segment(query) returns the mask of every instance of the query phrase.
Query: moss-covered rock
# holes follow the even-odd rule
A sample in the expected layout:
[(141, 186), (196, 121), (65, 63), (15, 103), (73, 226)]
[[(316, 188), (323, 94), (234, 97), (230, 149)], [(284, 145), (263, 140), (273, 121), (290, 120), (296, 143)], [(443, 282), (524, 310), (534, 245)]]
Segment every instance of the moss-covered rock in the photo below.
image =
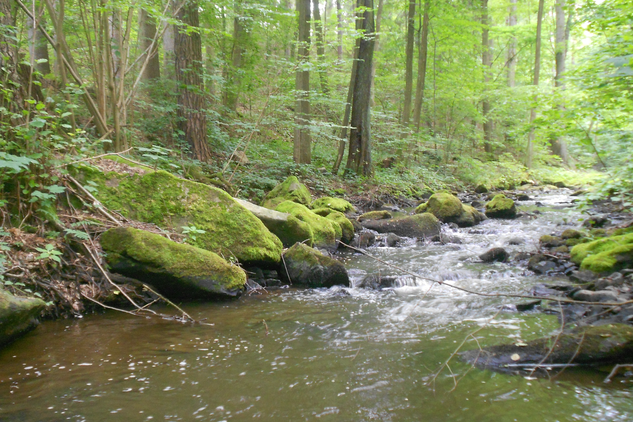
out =
[(80, 174), (85, 183), (90, 181), (96, 189), (95, 196), (109, 209), (117, 210), (126, 217), (155, 224), (160, 227), (179, 231), (186, 226), (193, 226), (205, 232), (197, 235), (192, 243), (196, 246), (226, 256), (234, 257), (246, 265), (274, 267), (279, 263), (283, 246), (280, 240), (268, 230), (262, 222), (225, 192), (218, 188), (179, 178), (165, 171), (149, 172), (143, 175), (133, 174), (103, 173), (93, 168), (84, 168)]
[(579, 239), (585, 236), (583, 233), (577, 230), (573, 229), (565, 229), (561, 235), (561, 238), (566, 240), (569, 239)]
[(331, 220), (335, 222), (340, 226), (341, 230), (341, 241), (346, 244), (349, 244), (353, 240), (355, 231), (352, 223), (343, 213), (338, 211), (334, 211), (329, 208), (320, 208), (312, 210), (315, 214), (322, 216)]
[(515, 204), (512, 199), (506, 197), (502, 193), (494, 196), (492, 200), (486, 204), (485, 208), (486, 208), (485, 212), (486, 216), (490, 218), (511, 219), (517, 217), (517, 212)]
[(378, 211), (371, 211), (363, 214), (358, 217), (358, 221), (361, 222), (368, 220), (378, 220), (389, 219), (393, 218), (392, 214), (388, 211), (384, 210), (380, 210)]
[(323, 255), (318, 251), (303, 244), (297, 243), (285, 252), (283, 256), (285, 266), (278, 271), (283, 280), (294, 285), (302, 285), (310, 287), (330, 287), (336, 285), (340, 285), (349, 286), (349, 276), (343, 264), (336, 260)]
[(599, 239), (592, 242), (579, 244), (573, 247), (570, 252), (571, 260), (582, 268), (600, 273), (613, 272), (625, 268), (633, 267), (633, 234), (626, 234), (628, 235), (615, 236)]
[(427, 202), (417, 207), (415, 211), (418, 214), (428, 212), (434, 215), (441, 221), (445, 223), (455, 223), (461, 227), (469, 227), (474, 225), (485, 219), (484, 215), (471, 206), (462, 204), (458, 198), (450, 193), (440, 192), (431, 196)]
[(6, 291), (0, 288), (0, 345), (6, 344), (33, 328), (37, 325), (37, 318), (46, 305), (42, 299), (17, 297)]
[(557, 247), (562, 245), (566, 242), (565, 241), (559, 237), (554, 236), (550, 235), (543, 235), (539, 238), (539, 242), (542, 246), (551, 248), (552, 247)]
[(235, 297), (241, 293), (246, 283), (246, 274), (242, 269), (227, 262), (215, 253), (189, 245), (176, 243), (156, 234), (128, 227), (107, 230), (101, 237), (101, 244), (106, 254), (106, 261), (113, 272), (137, 279), (152, 285), (168, 298), (179, 299), (200, 299), (220, 297)]
[(354, 206), (346, 200), (341, 198), (326, 197), (322, 197), (312, 202), (311, 208), (315, 209), (322, 208), (326, 208), (343, 213), (354, 212), (356, 211)]
[(374, 230), (380, 233), (393, 233), (399, 236), (419, 238), (425, 238), (432, 237), (440, 233), (441, 224), (437, 218), (432, 213), (424, 213), (411, 216), (387, 220), (367, 220), (362, 223), (364, 227)]
[(267, 208), (274, 209), (282, 202), (287, 201), (292, 201), (307, 206), (311, 204), (312, 200), (310, 192), (306, 186), (299, 182), (296, 176), (289, 176), (284, 182), (278, 185), (271, 191), (267, 194), (261, 205)]
[(289, 247), (298, 242), (305, 242), (308, 246), (312, 246), (313, 237), (313, 233), (310, 225), (300, 220), (288, 213), (281, 212), (258, 206), (247, 201), (235, 198), (235, 200), (242, 205), (260, 219), (268, 229), (280, 239), (285, 247)]
[(285, 201), (276, 206), (276, 211), (288, 213), (292, 215), (299, 220), (309, 225), (313, 234), (312, 240), (313, 246), (330, 250), (335, 250), (337, 247), (337, 239), (340, 239), (342, 235), (342, 230), (338, 224), (331, 220), (316, 214), (303, 205), (290, 201)]
[(633, 327), (623, 324), (610, 324), (597, 326), (586, 326), (572, 332), (562, 334), (557, 340), (553, 337), (541, 338), (522, 345), (512, 344), (499, 345), (465, 352), (461, 354), (462, 358), (471, 363), (475, 363), (479, 366), (504, 371), (513, 371), (521, 368), (521, 365), (526, 365), (525, 369), (530, 370), (534, 364), (567, 364), (602, 365), (610, 363), (628, 363), (633, 352)]

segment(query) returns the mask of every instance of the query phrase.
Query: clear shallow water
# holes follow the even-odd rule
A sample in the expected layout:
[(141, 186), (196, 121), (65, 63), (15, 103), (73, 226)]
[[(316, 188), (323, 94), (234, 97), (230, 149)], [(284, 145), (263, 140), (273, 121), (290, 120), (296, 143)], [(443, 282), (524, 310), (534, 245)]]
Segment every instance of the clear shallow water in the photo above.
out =
[[(214, 326), (193, 326), (155, 319), (136, 318), (117, 313), (90, 316), (82, 320), (48, 322), (0, 352), (0, 421), (194, 421), (252, 420), (415, 421), (633, 421), (633, 399), (629, 382), (602, 383), (607, 373), (569, 370), (555, 379), (533, 379), (472, 369), (456, 359), (431, 383), (433, 375), (468, 335), (487, 323), (475, 336), (482, 346), (549, 335), (559, 327), (556, 318), (540, 314), (501, 312), (490, 322), (501, 306), (514, 301), (473, 296), (451, 289), (404, 277), (403, 287), (378, 291), (348, 288), (300, 290), (286, 289), (225, 303), (187, 305), (185, 309), (195, 318), (214, 322)], [(432, 245), (410, 243), (401, 248), (369, 248), (370, 253), (410, 271), (480, 291), (522, 293), (543, 277), (536, 277), (512, 264), (478, 264), (475, 256), (493, 246), (504, 246), (512, 253), (535, 248), (539, 235), (564, 229), (557, 224), (575, 224), (576, 215), (556, 208), (566, 196), (543, 197), (545, 213), (536, 220), (488, 221), (473, 229), (461, 229), (445, 233), (461, 240), (460, 244)], [(358, 254), (343, 257), (355, 280), (367, 273), (396, 274), (394, 270)], [(514, 236), (526, 239), (523, 245), (507, 246), (507, 241)], [(472, 340), (464, 348), (477, 348)], [(461, 380), (453, 392), (455, 377)]]

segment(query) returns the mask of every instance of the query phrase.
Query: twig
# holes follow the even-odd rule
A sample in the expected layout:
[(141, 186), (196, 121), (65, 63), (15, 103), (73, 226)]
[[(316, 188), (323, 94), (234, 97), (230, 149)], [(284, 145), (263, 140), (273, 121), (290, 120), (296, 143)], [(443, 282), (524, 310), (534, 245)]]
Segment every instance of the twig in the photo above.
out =
[(133, 148), (131, 147), (126, 150), (119, 153), (106, 153), (98, 155), (93, 157), (89, 157), (82, 159), (63, 164), (56, 167), (57, 168), (65, 167), (76, 163), (88, 161), (111, 155), (117, 155), (126, 153), (132, 150)]
[(102, 303), (88, 296), (81, 292), (81, 296), (107, 309), (113, 310), (121, 312), (132, 315), (134, 316), (147, 318), (147, 315), (144, 315), (130, 311), (110, 306)]
[[(537, 365), (533, 367), (528, 376), (532, 376), (535, 371), (540, 368), (542, 364), (546, 361), (553, 352), (558, 343), (559, 339), (563, 332), (565, 325), (564, 312), (562, 308), (562, 305), (559, 301), (559, 305), (561, 314), (561, 326), (560, 330), (557, 334), (551, 347), (547, 353)], [(584, 340), (584, 334), (583, 337)]]
[(196, 320), (194, 319), (187, 313), (178, 306), (168, 299), (162, 295), (157, 292), (149, 286), (147, 284), (143, 283), (144, 288), (145, 288), (163, 300), (170, 305), (174, 307), (184, 315), (182, 316), (188, 318), (191, 322), (196, 322)]
[(65, 176), (70, 179), (77, 187), (93, 201), (93, 205), (103, 214), (109, 219), (113, 222), (119, 226), (122, 226), (122, 223), (109, 213), (101, 203), (100, 201), (99, 201), (75, 179), (69, 175)]
[(610, 383), (613, 377), (616, 375), (620, 368), (633, 368), (633, 364), (616, 364), (613, 368), (609, 375), (605, 378), (604, 383)]
[(262, 320), (263, 325), (264, 324), (266, 332), (265, 333), (267, 336), (269, 333), (269, 329), (267, 324), (265, 320)]

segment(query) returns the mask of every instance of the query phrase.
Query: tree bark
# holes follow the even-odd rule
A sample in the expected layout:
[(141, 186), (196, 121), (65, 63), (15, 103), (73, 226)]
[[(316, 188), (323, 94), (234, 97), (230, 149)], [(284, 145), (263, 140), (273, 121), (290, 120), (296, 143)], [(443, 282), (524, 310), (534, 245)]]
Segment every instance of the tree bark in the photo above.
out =
[(143, 51), (142, 59), (145, 59), (145, 55), (149, 55), (148, 62), (143, 72), (142, 78), (144, 81), (148, 81), (160, 78), (160, 65), (157, 44), (153, 43), (157, 30), (155, 18), (149, 15), (145, 9), (140, 9), (139, 14), (140, 27), (139, 34), (141, 40), (140, 44)]
[[(565, 87), (564, 75), (565, 71), (566, 49), (566, 24), (564, 8), (565, 8), (565, 0), (557, 0), (555, 5), (556, 23), (555, 52), (555, 62), (556, 66), (555, 81), (555, 88), (559, 91), (563, 91)], [(565, 165), (568, 165), (568, 156), (566, 143), (562, 135), (556, 138), (551, 140), (551, 152), (555, 155), (559, 156)], [(566, 108), (562, 102), (557, 106), (561, 111)], [(559, 93), (562, 98), (562, 92)]]
[(174, 26), (170, 24), (166, 24), (166, 28), (163, 34), (163, 71), (162, 73), (164, 77), (170, 78), (170, 79), (174, 77), (174, 67), (175, 45), (174, 46), (175, 38), (175, 33)]
[[(516, 71), (516, 66), (517, 62), (516, 58), (517, 52), (517, 38), (513, 35), (511, 35), (507, 55), (507, 79), (508, 87), (512, 88), (515, 87)], [(513, 27), (517, 25), (517, 18), (516, 14), (517, 10), (517, 0), (510, 0), (509, 14), (507, 24), (511, 31)]]
[(48, 43), (40, 28), (39, 30), (38, 23), (45, 27), (45, 16), (43, 13), (43, 7), (40, 7), (39, 10), (33, 10), (36, 19), (27, 18), (29, 45), (29, 52), (32, 59), (32, 67), (43, 75), (51, 73), (50, 61), (49, 60)]
[[(199, 26), (198, 2), (190, 0), (186, 2), (177, 15), (177, 19), (185, 24), (174, 31), (175, 72), (179, 87), (178, 104), (178, 125), (184, 139), (190, 147), (190, 154), (199, 161), (207, 162), (211, 157), (207, 142), (206, 119), (205, 111), (206, 105), (202, 77), (202, 50), (200, 33), (195, 31)], [(187, 33), (187, 28), (194, 30)]]
[(419, 46), (418, 67), (418, 71), (414, 112), (413, 120), (415, 124), (415, 129), (416, 133), (420, 133), (421, 123), (422, 107), (423, 107), (426, 76), (428, 49), (428, 36), (430, 19), (429, 15), (431, 0), (425, 0)]
[(413, 60), (414, 46), (415, 24), (415, 20), (416, 0), (409, 0), (407, 19), (407, 34), (405, 72), (405, 84), (404, 101), (401, 122), (403, 126), (408, 126), (411, 112), (411, 106), (413, 86)]
[(349, 149), (346, 171), (354, 172), (366, 176), (372, 176), (371, 147), (370, 109), (371, 91), (371, 73), (375, 36), (373, 0), (357, 0), (357, 6), (363, 8), (358, 17), (356, 23), (357, 30), (363, 34), (360, 40), (358, 55), (358, 64), (355, 78), (351, 116), (351, 124), (352, 128), (350, 132)]
[(310, 86), (310, 73), (307, 66), (309, 60), (310, 40), (310, 0), (297, 0), (296, 5), (298, 13), (298, 39), (296, 81), (296, 99), (295, 122), (294, 140), (293, 157), (295, 162), (301, 164), (307, 164), (311, 163), (311, 153), (310, 118), (310, 100), (309, 96)]
[(236, 112), (240, 90), (241, 80), (240, 74), (242, 65), (243, 51), (243, 47), (245, 43), (246, 31), (244, 21), (243, 10), (241, 1), (235, 2), (236, 14), (233, 21), (233, 43), (231, 53), (231, 65), (228, 67), (225, 78), (225, 87), (223, 95), (223, 104), (230, 112)]
[[(384, 0), (379, 0), (376, 16), (376, 33), (375, 40), (374, 53), (380, 50), (380, 35)], [(373, 107), (375, 103), (374, 99), (375, 95), (375, 85), (376, 63), (376, 59), (372, 63), (372, 71), (371, 80), (372, 84), (371, 89), (371, 106)]]
[(484, 138), (484, 148), (486, 153), (492, 153), (492, 137), (493, 125), (491, 117), (489, 115), (491, 108), (489, 100), (485, 91), (487, 91), (487, 85), (490, 80), (491, 76), (490, 74), (492, 62), (492, 56), (490, 48), (489, 33), (488, 0), (482, 0), (482, 61), (484, 76), (484, 99), (482, 104), (484, 124), (483, 122)]
[[(536, 41), (535, 50), (535, 60), (533, 80), (533, 85), (538, 88), (539, 82), (541, 59), (541, 36), (544, 7), (544, 0), (539, 0), (537, 19)], [(531, 128), (528, 137), (526, 165), (528, 168), (532, 168), (533, 154), (533, 145), (535, 137), (535, 128), (533, 127), (533, 123), (536, 118), (536, 109), (533, 107), (530, 111), (530, 122)], [(537, 100), (537, 96), (535, 93), (534, 102), (535, 104)]]
[(312, 8), (314, 15), (314, 27), (316, 38), (316, 43), (317, 57), (319, 68), (318, 70), (320, 83), (322, 93), (327, 96), (329, 95), (329, 84), (327, 70), (327, 64), (325, 61), (325, 47), (324, 26), (321, 19), (318, 0), (312, 0)]
[(336, 0), (337, 18), (337, 41), (338, 39), (337, 52), (339, 64), (343, 59), (343, 18), (342, 13), (341, 0)]

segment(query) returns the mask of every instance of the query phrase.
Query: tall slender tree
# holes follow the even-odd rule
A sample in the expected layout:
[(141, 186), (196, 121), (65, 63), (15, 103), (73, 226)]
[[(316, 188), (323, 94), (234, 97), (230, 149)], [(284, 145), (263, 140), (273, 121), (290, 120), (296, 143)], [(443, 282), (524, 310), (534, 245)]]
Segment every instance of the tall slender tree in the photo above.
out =
[(415, 27), (416, 0), (409, 0), (407, 18), (407, 40), (406, 47), (405, 80), (404, 101), (401, 121), (404, 126), (408, 126), (411, 112), (411, 107), (413, 87), (413, 61), (414, 49)]
[(371, 74), (375, 37), (374, 9), (373, 0), (357, 0), (358, 15), (356, 22), (356, 30), (362, 34), (359, 42), (358, 61), (354, 83), (351, 117), (351, 128), (349, 142), (349, 151), (346, 170), (367, 176), (372, 175), (371, 146), (370, 109), (371, 95)]
[[(492, 55), (490, 46), (489, 31), (488, 0), (482, 0), (482, 15), (481, 19), (482, 27), (482, 63), (484, 75), (484, 90), (487, 91), (487, 85), (491, 78)], [(483, 117), (484, 121), (483, 125), (484, 133), (484, 144), (485, 152), (490, 153), (492, 152), (492, 139), (493, 123), (490, 115), (491, 107), (489, 99), (485, 91), (482, 105)]]
[[(566, 35), (565, 0), (557, 0), (555, 5), (556, 23), (555, 48), (555, 86), (557, 90), (562, 91), (566, 88), (564, 79), (565, 75), (566, 48), (567, 44)], [(552, 153), (560, 157), (564, 164), (568, 165), (568, 156), (566, 143), (562, 135), (551, 140), (551, 149)], [(564, 103), (558, 105), (559, 110), (564, 110)]]
[(146, 9), (140, 9), (139, 14), (140, 28), (139, 33), (140, 43), (143, 53), (142, 59), (146, 55), (150, 56), (143, 72), (143, 80), (147, 81), (160, 78), (160, 62), (158, 52), (158, 44), (154, 40), (157, 34), (156, 19), (148, 13)]
[(174, 58), (176, 78), (179, 84), (178, 105), (178, 125), (184, 139), (190, 147), (190, 154), (195, 158), (201, 161), (207, 161), (212, 157), (207, 143), (206, 103), (203, 91), (202, 66), (202, 52), (201, 37), (198, 31), (199, 25), (199, 7), (196, 0), (188, 0), (180, 9), (177, 14), (177, 19), (182, 23), (174, 32)]
[(310, 109), (310, 99), (309, 95), (310, 87), (309, 57), (310, 45), (310, 0), (297, 0), (296, 4), (298, 19), (298, 34), (297, 65), (295, 85), (296, 87), (296, 103), (293, 157), (295, 162), (301, 164), (307, 164), (311, 163)]
[[(539, 0), (538, 6), (536, 35), (535, 52), (535, 59), (533, 79), (533, 85), (538, 88), (539, 83), (541, 60), (541, 40), (542, 24), (544, 9), (544, 0)], [(526, 161), (526, 165), (528, 168), (532, 168), (533, 154), (533, 146), (535, 138), (535, 129), (533, 126), (534, 121), (536, 118), (536, 109), (534, 105), (530, 111), (530, 119), (529, 119), (531, 127), (528, 137)], [(538, 97), (535, 93), (534, 99), (534, 103), (536, 103)]]
[[(516, 80), (517, 48), (517, 37), (513, 34), (511, 34), (508, 46), (507, 55), (507, 81), (508, 87), (512, 88), (515, 87)], [(517, 0), (510, 0), (510, 5), (508, 9), (509, 12), (507, 20), (507, 25), (511, 31), (517, 24)]]
[(430, 19), (429, 11), (430, 11), (431, 0), (425, 0), (419, 41), (418, 70), (413, 122), (414, 121), (416, 133), (420, 133), (422, 112), (426, 79), (427, 60), (428, 52), (428, 38)]
[(312, 0), (312, 8), (314, 16), (313, 23), (314, 21), (314, 29), (316, 41), (316, 46), (318, 66), (318, 71), (321, 91), (325, 96), (329, 95), (329, 85), (325, 52), (325, 38), (323, 21), (322, 21), (319, 8), (319, 0)]

